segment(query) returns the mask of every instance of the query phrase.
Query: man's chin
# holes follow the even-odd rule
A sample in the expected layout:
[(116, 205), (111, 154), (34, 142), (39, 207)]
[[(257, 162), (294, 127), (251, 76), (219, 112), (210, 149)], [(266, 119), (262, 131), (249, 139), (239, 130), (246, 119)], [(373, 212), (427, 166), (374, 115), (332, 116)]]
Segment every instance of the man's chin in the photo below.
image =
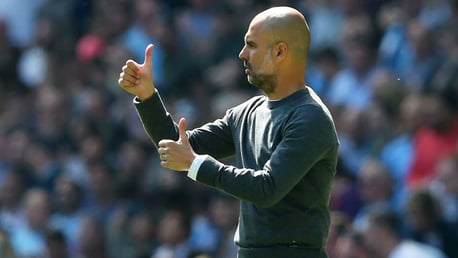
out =
[(258, 88), (260, 88), (259, 84), (260, 83), (249, 76), (247, 79), (247, 80), (249, 84), (254, 86)]
[(247, 81), (251, 84), (256, 86), (254, 83), (254, 79), (251, 75), (247, 75)]
[(247, 75), (247, 79), (250, 84), (260, 89), (266, 93), (270, 93), (276, 90), (276, 78), (272, 75), (258, 75), (260, 76)]

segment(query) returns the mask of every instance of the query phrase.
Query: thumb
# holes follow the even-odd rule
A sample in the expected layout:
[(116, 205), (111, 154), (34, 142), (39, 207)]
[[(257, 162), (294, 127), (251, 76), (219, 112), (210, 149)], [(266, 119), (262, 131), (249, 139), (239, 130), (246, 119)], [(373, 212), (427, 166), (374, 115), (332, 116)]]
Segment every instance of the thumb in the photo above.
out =
[(183, 143), (188, 143), (188, 137), (186, 133), (186, 120), (185, 118), (181, 118), (179, 121), (178, 130), (179, 128), (179, 137), (178, 141), (182, 142)]
[(145, 56), (143, 66), (149, 70), (153, 69), (152, 68), (152, 55), (154, 47), (154, 45), (152, 44), (150, 44), (146, 47), (145, 52)]

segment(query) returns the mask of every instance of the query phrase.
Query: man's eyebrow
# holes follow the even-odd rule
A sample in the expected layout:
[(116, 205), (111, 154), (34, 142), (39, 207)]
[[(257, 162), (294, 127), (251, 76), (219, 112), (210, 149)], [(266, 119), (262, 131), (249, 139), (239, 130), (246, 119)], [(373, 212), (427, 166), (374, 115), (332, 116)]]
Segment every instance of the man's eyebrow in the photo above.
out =
[(255, 46), (257, 44), (255, 42), (249, 39), (246, 39), (245, 41), (247, 45), (251, 46)]

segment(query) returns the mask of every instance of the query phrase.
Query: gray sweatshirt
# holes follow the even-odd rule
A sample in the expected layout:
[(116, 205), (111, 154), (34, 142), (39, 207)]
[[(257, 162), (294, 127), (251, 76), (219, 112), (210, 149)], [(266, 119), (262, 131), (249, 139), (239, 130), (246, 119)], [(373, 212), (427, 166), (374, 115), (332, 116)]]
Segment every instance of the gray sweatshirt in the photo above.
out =
[[(336, 131), (330, 113), (312, 89), (308, 87), (280, 100), (272, 101), (264, 96), (257, 96), (227, 111), (224, 117), (187, 132), (191, 145), (196, 153), (207, 155), (198, 170), (196, 180), (202, 183), (230, 194), (241, 200), (239, 224), (234, 239), (239, 248), (239, 257), (321, 257), (325, 246), (330, 222), (329, 210), (328, 206), (333, 179), (335, 174), (338, 151), (338, 141)], [(170, 114), (166, 111), (158, 93), (148, 99), (135, 104), (145, 129), (156, 144), (163, 139), (178, 139), (178, 129)], [(217, 159), (235, 155), (235, 166), (223, 165)]]

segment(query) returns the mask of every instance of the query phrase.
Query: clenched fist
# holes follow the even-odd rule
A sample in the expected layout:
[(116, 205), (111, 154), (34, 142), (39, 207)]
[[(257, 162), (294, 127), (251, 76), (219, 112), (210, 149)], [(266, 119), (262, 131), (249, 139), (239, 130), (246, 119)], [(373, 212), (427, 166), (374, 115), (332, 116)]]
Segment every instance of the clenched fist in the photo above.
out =
[(145, 52), (145, 56), (143, 64), (140, 64), (132, 60), (128, 60), (122, 68), (118, 82), (121, 88), (130, 93), (137, 96), (140, 100), (144, 100), (152, 96), (155, 92), (155, 87), (153, 81), (152, 66), (152, 55), (154, 46), (151, 44), (146, 47)]
[(161, 166), (170, 169), (178, 171), (188, 171), (192, 163), (197, 155), (193, 150), (188, 140), (188, 136), (186, 134), (186, 120), (183, 118), (181, 118), (178, 125), (179, 129), (179, 140), (175, 141), (169, 139), (165, 139), (160, 141), (158, 151), (160, 155), (161, 162)]

